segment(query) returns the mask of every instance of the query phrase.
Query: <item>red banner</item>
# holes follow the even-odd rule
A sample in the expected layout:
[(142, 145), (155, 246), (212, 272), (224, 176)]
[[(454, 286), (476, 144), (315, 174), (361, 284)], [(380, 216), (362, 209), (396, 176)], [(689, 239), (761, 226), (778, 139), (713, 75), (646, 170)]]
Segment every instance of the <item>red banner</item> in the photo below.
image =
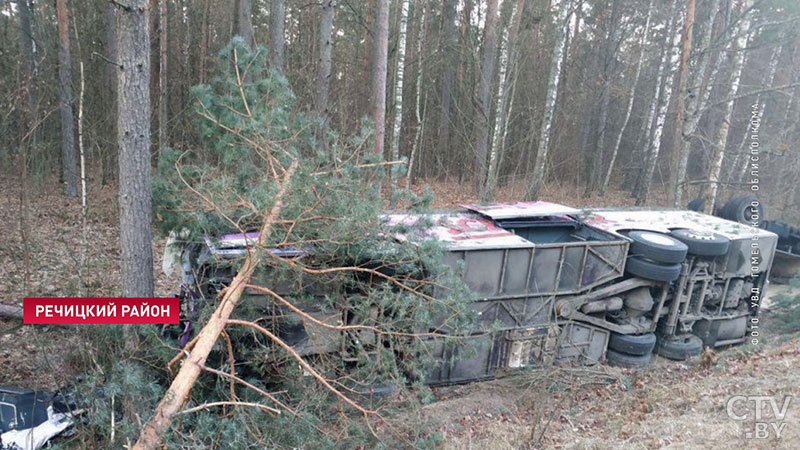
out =
[(179, 298), (69, 298), (23, 298), (24, 324), (178, 324), (180, 311)]

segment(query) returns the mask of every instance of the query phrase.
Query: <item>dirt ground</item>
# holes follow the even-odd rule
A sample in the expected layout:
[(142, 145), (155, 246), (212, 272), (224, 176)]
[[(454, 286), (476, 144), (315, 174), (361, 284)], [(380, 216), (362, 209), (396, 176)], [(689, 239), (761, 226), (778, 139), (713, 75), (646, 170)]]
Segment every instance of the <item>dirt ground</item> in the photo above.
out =
[[(769, 331), (770, 311), (765, 311), (760, 344), (748, 345), (680, 363), (657, 358), (648, 369), (638, 371), (601, 366), (579, 369), (520, 372), (499, 380), (435, 389), (437, 401), (412, 414), (444, 437), (441, 449), (571, 448), (579, 449), (652, 448), (800, 448), (800, 399), (790, 402), (782, 439), (745, 440), (745, 434), (753, 428), (752, 420), (734, 421), (726, 414), (726, 402), (734, 395), (769, 395), (781, 402), (784, 395), (800, 396), (800, 339)], [(81, 242), (81, 211), (78, 201), (65, 199), (54, 189), (41, 186), (28, 191), (24, 246), (20, 226), (19, 190), (6, 179), (0, 182), (0, 269), (0, 303), (21, 305), (22, 296), (119, 296), (118, 243), (116, 189), (109, 187), (92, 186), (89, 196), (90, 202), (87, 242), (87, 271), (82, 285), (78, 276)], [(62, 358), (64, 348), (80, 344), (80, 337), (74, 329), (22, 326), (16, 320), (0, 319), (0, 384), (15, 384), (54, 390), (75, 375)], [(611, 192), (602, 198), (581, 198), (578, 192), (553, 188), (543, 198), (579, 206), (627, 205), (632, 201), (624, 194)], [(452, 207), (476, 200), (455, 183), (436, 183), (437, 207)], [(160, 269), (164, 241), (160, 238), (154, 246), (157, 297), (175, 293), (177, 279), (165, 277)], [(512, 187), (499, 192), (498, 200), (517, 200), (521, 194)], [(790, 288), (772, 285), (773, 294)]]

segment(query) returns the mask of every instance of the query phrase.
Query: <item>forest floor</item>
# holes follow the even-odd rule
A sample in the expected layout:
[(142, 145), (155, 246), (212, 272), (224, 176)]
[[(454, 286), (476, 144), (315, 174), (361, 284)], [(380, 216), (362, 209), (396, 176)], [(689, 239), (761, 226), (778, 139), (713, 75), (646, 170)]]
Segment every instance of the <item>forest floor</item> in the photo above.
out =
[[(443, 449), (579, 448), (711, 448), (732, 447), (755, 448), (798, 448), (800, 440), (800, 398), (790, 403), (782, 439), (745, 440), (744, 434), (753, 421), (737, 422), (726, 416), (726, 401), (734, 395), (772, 395), (780, 402), (784, 395), (800, 396), (800, 339), (771, 331), (769, 309), (764, 314), (761, 343), (729, 349), (707, 359), (695, 358), (681, 364), (657, 358), (648, 369), (639, 371), (601, 366), (573, 370), (523, 372), (502, 379), (433, 390), (439, 400), (407, 415), (407, 424), (423, 424), (444, 436)], [(21, 305), (22, 296), (117, 296), (120, 286), (116, 188), (92, 186), (89, 193), (90, 205), (87, 232), (87, 270), (82, 288), (78, 276), (81, 242), (81, 210), (78, 200), (63, 198), (53, 184), (27, 190), (24, 246), (20, 226), (19, 188), (6, 177), (0, 181), (0, 262), (0, 303)], [(70, 364), (65, 350), (80, 343), (80, 334), (74, 329), (40, 326), (19, 326), (19, 321), (0, 319), (0, 385), (15, 384), (44, 389), (56, 389), (78, 373)], [(624, 206), (633, 203), (625, 193), (614, 192), (586, 198), (578, 190), (550, 188), (542, 198), (577, 206)], [(434, 207), (447, 208), (477, 200), (460, 183), (432, 183), (432, 188), (437, 195)], [(165, 276), (160, 269), (164, 240), (160, 238), (154, 245), (156, 296), (166, 296), (176, 292), (177, 280)], [(511, 187), (497, 193), (498, 201), (519, 200), (522, 190)], [(790, 289), (780, 286), (775, 292)]]

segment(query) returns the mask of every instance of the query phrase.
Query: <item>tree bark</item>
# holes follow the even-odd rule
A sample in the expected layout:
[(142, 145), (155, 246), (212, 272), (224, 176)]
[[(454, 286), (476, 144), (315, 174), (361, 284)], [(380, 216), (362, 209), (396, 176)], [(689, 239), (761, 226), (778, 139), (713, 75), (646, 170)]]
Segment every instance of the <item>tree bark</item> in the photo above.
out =
[(127, 297), (152, 297), (154, 285), (151, 224), (152, 220), (151, 204), (150, 163), (150, 55), (147, 0), (128, 0), (129, 7), (118, 10), (119, 18), (118, 48), (119, 52), (118, 93), (118, 103), (119, 113), (117, 117), (119, 156), (119, 192), (122, 287), (123, 295)]
[(167, 125), (168, 121), (167, 112), (167, 76), (168, 72), (167, 63), (167, 41), (168, 37), (167, 30), (167, 23), (168, 13), (167, 4), (168, 0), (159, 0), (159, 78), (158, 82), (159, 86), (158, 97), (158, 139), (159, 155), (168, 145), (168, 134)]
[(59, 38), (58, 56), (59, 62), (59, 74), (60, 88), (59, 92), (60, 102), (61, 138), (63, 179), (65, 184), (65, 194), (70, 197), (77, 197), (78, 181), (74, 128), (75, 123), (74, 112), (74, 96), (72, 84), (72, 67), (69, 32), (69, 21), (67, 0), (56, 0), (57, 21)]
[(374, 66), (373, 89), (373, 118), (375, 129), (374, 153), (379, 156), (383, 157), (384, 153), (385, 129), (386, 97), (386, 89), (388, 46), (389, 8), (389, 0), (377, 0), (376, 29), (376, 36), (374, 42), (374, 53), (373, 62)]
[(531, 200), (538, 200), (545, 176), (547, 159), (552, 131), (552, 125), (554, 120), (556, 104), (558, 96), (558, 87), (567, 39), (569, 23), (568, 18), (571, 7), (571, 0), (561, 0), (555, 24), (555, 41), (551, 59), (543, 121), (542, 120), (533, 174), (527, 197)]
[[(38, 121), (39, 98), (38, 87), (38, 65), (36, 59), (36, 50), (34, 42), (34, 33), (33, 26), (31, 22), (32, 7), (27, 0), (16, 0), (19, 17), (20, 45), (26, 68), (25, 74), (28, 102), (28, 106), (30, 113), (29, 124), (36, 124)], [(38, 133), (34, 132), (34, 140)]]
[(475, 121), (475, 129), (476, 163), (478, 179), (477, 185), (479, 189), (483, 186), (487, 176), (487, 150), (489, 134), (490, 92), (495, 69), (496, 27), (498, 20), (498, 0), (488, 0), (483, 37), (483, 55), (477, 95), (478, 99)]
[(238, 3), (239, 8), (238, 23), (238, 28), (237, 35), (243, 39), (248, 49), (253, 49), (254, 47), (253, 27), (252, 22), (252, 0), (239, 0)]
[(117, 18), (116, 5), (110, 2), (105, 5), (105, 24), (106, 58), (112, 62), (106, 64), (106, 72), (108, 87), (108, 103), (111, 117), (109, 135), (104, 149), (102, 155), (102, 184), (106, 185), (113, 176), (114, 168), (114, 159), (117, 153), (118, 133), (116, 118), (118, 114), (117, 106), (118, 66)]
[(441, 52), (444, 63), (444, 72), (442, 77), (441, 98), (441, 103), (439, 119), (439, 125), (437, 130), (438, 138), (438, 150), (441, 152), (447, 152), (449, 148), (450, 122), (451, 116), (452, 93), (456, 67), (452, 57), (456, 52), (456, 28), (455, 24), (456, 12), (456, 0), (444, 0), (442, 4), (443, 10), (443, 24), (442, 31), (443, 35)]
[[(283, 75), (284, 71), (284, 63), (285, 31), (286, 0), (272, 0), (270, 13), (271, 19), (271, 53), (270, 55), (272, 68)], [(323, 2), (323, 14), (325, 13), (325, 9), (330, 2)]]
[(645, 23), (639, 42), (639, 55), (633, 79), (631, 83), (625, 115), (623, 122), (612, 149), (609, 165), (599, 190), (600, 196), (604, 195), (610, 181), (614, 168), (621, 142), (630, 120), (636, 96), (636, 92), (641, 73), (641, 71), (645, 57), (645, 48), (649, 32), (653, 6), (653, 0), (650, 0), (648, 4)]
[(691, 94), (687, 87), (690, 52), (691, 54), (695, 15), (695, 0), (687, 0), (686, 15), (682, 36), (682, 47), (680, 59), (680, 70), (678, 80), (675, 123), (673, 134), (672, 150), (670, 156), (670, 169), (671, 189), (669, 189), (673, 194), (673, 207), (679, 207), (682, 200), (682, 190), (677, 189), (683, 180), (679, 178), (680, 174), (680, 165), (682, 158), (681, 151), (682, 131), (685, 118), (685, 101)]
[[(398, 42), (398, 53), (395, 84), (395, 110), (391, 148), (391, 160), (395, 161), (399, 159), (399, 144), (402, 127), (403, 103), (403, 95), (407, 33), (407, 27), (409, 7), (409, 0), (402, 0), (401, 6)], [(390, 184), (395, 187), (394, 171), (390, 166), (389, 170), (390, 178)]]
[(209, 17), (211, 4), (211, 0), (203, 0), (203, 11), (201, 20), (200, 41), (200, 48), (198, 74), (198, 79), (200, 84), (205, 84), (205, 65), (208, 51), (209, 35), (208, 29), (209, 23)]
[[(317, 142), (319, 149), (326, 153), (328, 152), (328, 143), (327, 136), (329, 120), (329, 112), (328, 108), (329, 98), (329, 89), (331, 70), (332, 34), (332, 29), (335, 1), (333, 0), (324, 0), (323, 5), (320, 26), (320, 62), (317, 89), (316, 109), (319, 123), (317, 133)], [(279, 62), (282, 67), (282, 54)]]
[(424, 128), (424, 117), (421, 109), (422, 105), (421, 96), (422, 98), (423, 70), (423, 52), (425, 39), (427, 8), (424, 0), (415, 2), (415, 16), (421, 9), (421, 15), (416, 44), (416, 56), (417, 72), (415, 86), (415, 117), (416, 121), (415, 134), (409, 159), (405, 185), (406, 191), (410, 187), (412, 180), (415, 160)]
[(647, 161), (647, 165), (644, 171), (644, 176), (639, 194), (636, 200), (636, 206), (643, 206), (647, 201), (655, 169), (658, 163), (663, 131), (672, 95), (674, 80), (678, 67), (681, 34), (676, 31), (682, 26), (681, 22), (685, 17), (681, 8), (676, 8), (677, 18), (676, 16), (675, 25), (668, 35), (668, 39), (672, 41), (670, 48), (669, 65), (670, 69), (665, 80), (663, 90), (663, 94), (656, 120), (652, 138), (648, 146), (649, 150)]
[(725, 97), (727, 99), (722, 121), (717, 134), (713, 151), (712, 162), (708, 178), (708, 183), (703, 186), (701, 197), (704, 199), (704, 212), (708, 214), (713, 213), (719, 186), (719, 179), (721, 171), (735, 104), (735, 99), (740, 86), (742, 70), (745, 63), (745, 50), (750, 34), (750, 14), (748, 10), (753, 0), (746, 0), (742, 6), (743, 15), (740, 19), (736, 33), (728, 49), (731, 59), (731, 71), (727, 91)]

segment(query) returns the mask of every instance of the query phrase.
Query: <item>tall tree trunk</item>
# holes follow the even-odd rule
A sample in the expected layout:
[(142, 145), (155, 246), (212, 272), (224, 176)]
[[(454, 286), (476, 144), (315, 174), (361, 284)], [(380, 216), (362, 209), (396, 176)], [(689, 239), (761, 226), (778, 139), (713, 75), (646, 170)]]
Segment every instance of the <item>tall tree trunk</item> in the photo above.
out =
[(203, 11), (201, 20), (200, 43), (200, 49), (198, 71), (199, 84), (205, 84), (205, 65), (207, 56), (209, 40), (209, 34), (208, 30), (210, 9), (211, 5), (211, 0), (203, 0)]
[(669, 191), (673, 192), (673, 207), (679, 207), (682, 200), (682, 189), (677, 188), (683, 181), (680, 177), (680, 165), (682, 158), (681, 152), (682, 130), (685, 117), (685, 99), (691, 95), (691, 91), (687, 87), (690, 52), (691, 54), (695, 15), (695, 0), (687, 0), (686, 15), (682, 36), (682, 45), (676, 103), (676, 112), (672, 146), (670, 157), (670, 176), (671, 182)]
[[(391, 161), (399, 160), (399, 144), (402, 127), (403, 105), (403, 93), (405, 66), (406, 43), (407, 37), (407, 27), (409, 7), (409, 0), (402, 0), (401, 6), (398, 42), (398, 53), (395, 84), (395, 111), (392, 135), (391, 152)], [(389, 170), (391, 186), (395, 187), (394, 171), (390, 166)]]
[[(34, 127), (38, 120), (39, 97), (38, 88), (38, 68), (33, 26), (31, 21), (32, 11), (32, 7), (27, 0), (16, 0), (19, 17), (20, 45), (26, 68), (24, 75), (26, 79), (25, 85), (27, 89), (28, 107), (30, 114), (29, 125)], [(34, 140), (38, 133), (34, 132)]]
[(168, 121), (167, 112), (167, 76), (168, 72), (167, 65), (167, 22), (168, 14), (167, 4), (168, 0), (159, 0), (159, 61), (158, 122), (158, 138), (159, 156), (168, 145), (168, 134), (167, 125)]
[(625, 115), (623, 122), (612, 149), (609, 165), (600, 187), (599, 194), (603, 196), (609, 184), (614, 168), (621, 142), (630, 120), (636, 96), (636, 92), (641, 73), (641, 71), (645, 57), (645, 48), (649, 32), (653, 6), (653, 0), (650, 0), (648, 4), (645, 23), (643, 29), (639, 42), (639, 55), (633, 79), (632, 78)]
[[(681, 112), (680, 121), (676, 122), (675, 142), (673, 151), (677, 160), (676, 166), (672, 168), (674, 172), (673, 204), (676, 208), (681, 206), (688, 165), (688, 161), (691, 151), (691, 140), (698, 125), (707, 101), (710, 95), (711, 88), (703, 90), (701, 85), (704, 83), (705, 75), (712, 53), (710, 48), (716, 16), (719, 9), (720, 0), (712, 0), (710, 10), (707, 27), (699, 50), (703, 52), (697, 65), (693, 83), (685, 90), (689, 100), (686, 104), (685, 111)], [(709, 83), (712, 83), (721, 64), (725, 52), (720, 52)]]
[(476, 160), (478, 188), (482, 187), (487, 175), (487, 151), (489, 132), (490, 91), (495, 69), (496, 27), (498, 20), (498, 0), (488, 0), (483, 37), (483, 55), (477, 95), (478, 99), (475, 121), (475, 132)]
[(117, 106), (118, 65), (117, 18), (116, 5), (110, 2), (105, 5), (105, 27), (106, 57), (111, 63), (106, 64), (106, 72), (108, 87), (108, 101), (110, 112), (110, 125), (109, 136), (102, 152), (102, 184), (106, 185), (113, 176), (114, 168), (114, 159), (117, 153)]
[(74, 130), (74, 97), (72, 83), (72, 66), (70, 49), (69, 22), (67, 0), (56, 0), (56, 6), (59, 40), (59, 52), (58, 50), (60, 91), (59, 90), (60, 104), (61, 132), (62, 162), (63, 176), (65, 186), (65, 195), (72, 197), (77, 196), (78, 180)]
[(669, 65), (670, 69), (665, 80), (663, 90), (663, 95), (654, 127), (652, 139), (649, 144), (649, 153), (640, 192), (636, 200), (636, 205), (640, 206), (645, 204), (649, 195), (655, 169), (658, 164), (660, 149), (662, 142), (663, 131), (672, 95), (674, 79), (677, 71), (680, 54), (680, 43), (681, 35), (677, 31), (682, 25), (682, 21), (685, 17), (682, 8), (676, 8), (677, 18), (676, 16), (675, 25), (668, 36), (672, 41), (670, 48)]
[(252, 19), (252, 0), (238, 0), (239, 13), (238, 16), (238, 28), (237, 35), (243, 39), (248, 49), (254, 49), (254, 43)]
[(389, 8), (389, 0), (377, 0), (376, 29), (376, 34), (374, 42), (374, 54), (373, 63), (374, 67), (373, 88), (373, 101), (374, 99), (373, 117), (375, 129), (374, 153), (382, 157), (384, 153), (385, 129), (386, 97), (386, 89), (388, 46)]
[(538, 200), (543, 182), (546, 174), (546, 165), (556, 106), (558, 95), (558, 83), (560, 78), (563, 58), (567, 40), (569, 24), (568, 18), (571, 7), (571, 0), (560, 0), (555, 25), (555, 41), (551, 59), (548, 81), (544, 114), (539, 135), (538, 145), (533, 174), (527, 197), (531, 200)]
[(150, 55), (147, 0), (127, 0), (128, 8), (118, 9), (119, 20), (118, 47), (119, 52), (118, 93), (118, 103), (119, 113), (117, 117), (119, 156), (119, 192), (121, 261), (123, 295), (127, 297), (152, 297), (154, 285), (151, 224), (152, 220), (151, 204), (150, 161), (150, 97), (149, 93), (150, 73)]
[(406, 177), (405, 187), (408, 191), (412, 181), (415, 160), (424, 128), (424, 117), (421, 108), (421, 104), (423, 76), (423, 52), (426, 35), (426, 22), (427, 10), (425, 0), (415, 1), (415, 16), (421, 9), (421, 16), (416, 43), (416, 57), (417, 72), (415, 84), (415, 117), (416, 121), (415, 134), (410, 155)]
[(456, 13), (456, 0), (444, 0), (442, 4), (443, 10), (443, 18), (441, 54), (444, 62), (441, 92), (441, 103), (439, 119), (439, 125), (437, 130), (438, 140), (438, 152), (449, 152), (449, 143), (452, 97), (452, 93), (456, 67), (453, 57), (456, 52), (456, 27), (455, 23)]
[(703, 185), (701, 196), (704, 200), (704, 213), (711, 214), (714, 209), (719, 185), (719, 179), (724, 159), (724, 155), (735, 104), (735, 100), (740, 86), (742, 70), (745, 64), (745, 50), (750, 34), (750, 14), (748, 10), (753, 0), (746, 0), (742, 6), (743, 15), (740, 19), (736, 33), (727, 50), (731, 57), (731, 71), (727, 91), (725, 96), (726, 100), (723, 118), (716, 137), (707, 184)]
[[(329, 98), (329, 90), (331, 70), (332, 34), (333, 20), (335, 0), (324, 0), (320, 24), (320, 59), (316, 103), (316, 107), (319, 123), (317, 133), (317, 143), (320, 150), (326, 153), (328, 152), (328, 143), (327, 136), (329, 120), (329, 112), (328, 108)], [(275, 66), (275, 70), (282, 70), (282, 54), (280, 60), (281, 69)]]
[[(272, 0), (270, 13), (271, 19), (271, 53), (270, 55), (272, 68), (282, 74), (284, 73), (284, 62), (285, 30), (286, 0)], [(328, 2), (323, 3), (323, 14), (327, 6)], [(331, 10), (334, 7), (331, 4)]]
[(492, 199), (497, 183), (501, 161), (505, 152), (505, 145), (507, 134), (507, 127), (513, 95), (513, 89), (508, 88), (514, 85), (516, 62), (518, 56), (516, 51), (520, 19), (524, 11), (524, 0), (518, 0), (512, 6), (509, 26), (503, 30), (500, 44), (499, 71), (494, 129), (493, 131), (486, 178), (480, 194), (481, 201), (485, 202)]

